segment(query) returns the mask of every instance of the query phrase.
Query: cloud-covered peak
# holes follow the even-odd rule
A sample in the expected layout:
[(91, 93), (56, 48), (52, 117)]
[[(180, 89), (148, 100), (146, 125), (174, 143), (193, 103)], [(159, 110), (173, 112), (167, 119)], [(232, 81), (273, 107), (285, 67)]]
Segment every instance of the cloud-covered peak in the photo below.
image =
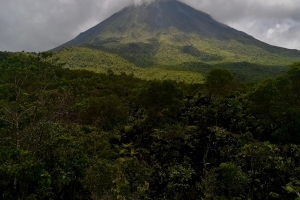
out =
[[(52, 1), (30, 0), (16, 0), (12, 1), (6, 0), (0, 0), (0, 51), (19, 51), (23, 50), (28, 51), (41, 51), (53, 48), (64, 42), (73, 38), (80, 33), (95, 25), (109, 17), (113, 14), (131, 5), (137, 5), (145, 3), (151, 3), (155, 0), (91, 0), (87, 1), (77, 0), (60, 0)], [(223, 23), (245, 32), (259, 39), (271, 44), (281, 46), (300, 49), (300, 37), (299, 33), (300, 27), (300, 0), (268, 0), (264, 1), (258, 0), (232, 0), (228, 1), (220, 0), (177, 0), (211, 15), (215, 19)], [(280, 23), (280, 28), (276, 25)]]
[(172, 1), (177, 1), (175, 0), (134, 0), (134, 5), (139, 6), (140, 5), (147, 4), (145, 5), (150, 4), (154, 2)]

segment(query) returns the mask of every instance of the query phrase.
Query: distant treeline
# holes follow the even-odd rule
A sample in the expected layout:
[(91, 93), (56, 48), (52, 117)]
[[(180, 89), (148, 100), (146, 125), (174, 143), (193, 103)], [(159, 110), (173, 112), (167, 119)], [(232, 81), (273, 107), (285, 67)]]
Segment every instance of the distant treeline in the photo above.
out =
[(163, 68), (175, 70), (175, 69), (180, 70), (185, 70), (203, 73), (205, 75), (207, 75), (210, 70), (215, 67), (218, 68), (224, 68), (229, 70), (235, 77), (239, 82), (243, 82), (260, 81), (269, 77), (275, 77), (286, 72), (288, 68), (288, 66), (269, 66), (252, 63), (244, 62), (230, 63), (210, 64), (198, 62), (189, 62), (174, 66), (167, 66), (163, 67)]

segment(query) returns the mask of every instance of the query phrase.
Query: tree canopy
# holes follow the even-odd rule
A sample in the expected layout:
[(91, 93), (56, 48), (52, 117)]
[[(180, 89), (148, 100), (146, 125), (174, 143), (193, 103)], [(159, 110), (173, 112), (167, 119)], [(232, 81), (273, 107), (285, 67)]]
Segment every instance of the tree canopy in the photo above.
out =
[(230, 72), (220, 68), (210, 70), (205, 85), (168, 81), (151, 80), (145, 81), (124, 73), (117, 75), (113, 73), (99, 74), (83, 70), (71, 70), (50, 63), (44, 58), (52, 54), (9, 53), (0, 62), (0, 194), (3, 199), (11, 200), (82, 199), (88, 200), (113, 199), (275, 199), (291, 200), (299, 199), (300, 185), (300, 150), (299, 63), (294, 64), (286, 73), (274, 78), (251, 84), (238, 83)]

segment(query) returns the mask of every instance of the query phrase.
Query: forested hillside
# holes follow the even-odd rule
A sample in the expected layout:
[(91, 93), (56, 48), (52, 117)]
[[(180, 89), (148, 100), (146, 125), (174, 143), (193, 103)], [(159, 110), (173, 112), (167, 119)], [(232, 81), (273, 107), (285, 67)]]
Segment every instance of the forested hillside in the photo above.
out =
[(147, 80), (152, 80), (156, 79), (161, 80), (172, 80), (177, 82), (196, 83), (204, 83), (204, 77), (212, 67), (220, 67), (228, 69), (235, 75), (236, 79), (242, 82), (262, 80), (268, 77), (274, 77), (287, 71), (288, 66), (285, 65), (281, 66), (275, 66), (255, 64), (256, 63), (241, 62), (213, 64), (209, 64), (201, 62), (186, 62), (176, 65), (167, 65), (139, 67), (117, 55), (103, 51), (80, 47), (68, 47), (52, 53), (54, 54), (46, 60), (54, 64), (63, 64), (64, 68), (88, 70), (99, 73), (104, 73), (109, 70), (114, 72), (116, 74), (124, 73), (128, 75), (133, 74), (135, 77)]
[(50, 54), (2, 53), (0, 61), (0, 195), (2, 199), (10, 200), (83, 199), (87, 200), (122, 199), (208, 199), (270, 199), (293, 200), (300, 199), (300, 63), (293, 64), (284, 74), (255, 83), (240, 83), (229, 70), (222, 68), (214, 68), (208, 71), (205, 84), (189, 84), (182, 82), (151, 80), (142, 80), (124, 73), (116, 75), (110, 70), (106, 73), (99, 74), (83, 70), (70, 70), (46, 61)]
[[(52, 56), (48, 58), (48, 61), (57, 64), (63, 64), (64, 68), (89, 70), (98, 73), (105, 73), (109, 70), (116, 74), (124, 73), (128, 75), (132, 74), (133, 75), (138, 78), (149, 80), (159, 79), (160, 80), (171, 80), (179, 82), (181, 81), (191, 83), (203, 83), (204, 79), (203, 75), (200, 73), (194, 71), (196, 70), (190, 70), (190, 71), (185, 68), (172, 69), (171, 67), (167, 68), (164, 68), (160, 66), (157, 67), (149, 66), (145, 68), (138, 67), (132, 63), (117, 55), (103, 51), (80, 47), (68, 47), (56, 52), (54, 52)], [(275, 66), (272, 68), (274, 73), (272, 75), (277, 71)], [(266, 68), (264, 65), (262, 68)]]
[(180, 1), (174, 0), (170, 0), (156, 1), (158, 0), (135, 6), (129, 6), (114, 14), (110, 17), (91, 28), (81, 33), (76, 37), (68, 42), (57, 47), (53, 50), (60, 50), (65, 47), (73, 46), (99, 50), (111, 53), (123, 58), (138, 67), (165, 66), (173, 66), (188, 62), (212, 64), (210, 65), (237, 62), (245, 62), (263, 66), (286, 66), (299, 61), (300, 51), (282, 48), (270, 45), (258, 40), (244, 32), (237, 30), (215, 20), (208, 14), (193, 8)]

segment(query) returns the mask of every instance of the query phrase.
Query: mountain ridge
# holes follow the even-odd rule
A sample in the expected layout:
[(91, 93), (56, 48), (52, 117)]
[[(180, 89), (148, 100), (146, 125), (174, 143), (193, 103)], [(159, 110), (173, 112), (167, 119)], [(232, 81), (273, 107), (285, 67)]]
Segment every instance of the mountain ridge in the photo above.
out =
[(145, 67), (156, 66), (170, 64), (178, 64), (190, 61), (195, 62), (217, 63), (224, 62), (245, 62), (269, 65), (287, 65), (300, 59), (300, 51), (287, 49), (270, 45), (256, 39), (248, 34), (230, 27), (215, 20), (208, 14), (193, 8), (181, 2), (174, 0), (160, 0), (147, 4), (127, 7), (116, 13), (102, 22), (80, 34), (72, 40), (54, 49), (58, 50), (67, 46), (81, 46), (108, 52), (119, 55), (138, 66)]
[[(196, 32), (209, 35), (216, 34), (216, 36), (220, 38), (224, 38), (229, 39), (228, 35), (224, 34), (227, 32), (219, 33), (214, 30), (207, 30), (208, 26), (212, 24), (231, 30), (237, 31), (235, 34), (239, 33), (246, 37), (253, 38), (253, 37), (245, 33), (236, 30), (226, 25), (216, 21), (208, 14), (198, 10), (196, 10), (189, 6), (178, 1), (174, 0), (157, 0), (149, 4), (144, 4), (137, 6), (133, 6), (127, 7), (116, 13), (111, 16), (102, 22), (85, 31), (81, 33), (72, 40), (68, 42), (75, 45), (82, 44), (88, 40), (87, 37), (89, 38), (93, 37), (106, 30), (107, 30), (107, 25), (120, 17), (124, 18), (124, 13), (135, 11), (134, 15), (135, 14), (139, 15), (139, 23), (145, 23), (155, 30), (162, 28), (170, 28), (170, 26), (174, 27), (180, 30), (184, 30), (186, 32)], [(183, 19), (191, 19), (196, 17), (187, 17), (191, 15), (197, 16), (200, 18), (205, 19), (203, 20), (193, 20), (189, 21)], [(181, 12), (175, 12), (177, 14), (184, 14), (179, 16), (170, 15), (170, 11), (174, 13), (174, 7), (177, 11), (181, 10)], [(122, 31), (123, 24), (117, 24), (120, 28), (116, 31)], [(150, 19), (149, 15), (155, 13), (155, 18)], [(161, 13), (163, 8), (168, 13)], [(142, 17), (140, 17), (140, 13), (143, 13)], [(206, 25), (203, 29), (203, 24)], [(170, 22), (172, 19), (173, 17), (173, 22)], [(152, 9), (158, 9), (156, 11)], [(133, 18), (133, 15), (129, 16)], [(177, 23), (174, 19), (174, 17), (177, 21)], [(201, 25), (201, 21), (204, 23)], [(67, 42), (61, 46), (64, 46)]]

